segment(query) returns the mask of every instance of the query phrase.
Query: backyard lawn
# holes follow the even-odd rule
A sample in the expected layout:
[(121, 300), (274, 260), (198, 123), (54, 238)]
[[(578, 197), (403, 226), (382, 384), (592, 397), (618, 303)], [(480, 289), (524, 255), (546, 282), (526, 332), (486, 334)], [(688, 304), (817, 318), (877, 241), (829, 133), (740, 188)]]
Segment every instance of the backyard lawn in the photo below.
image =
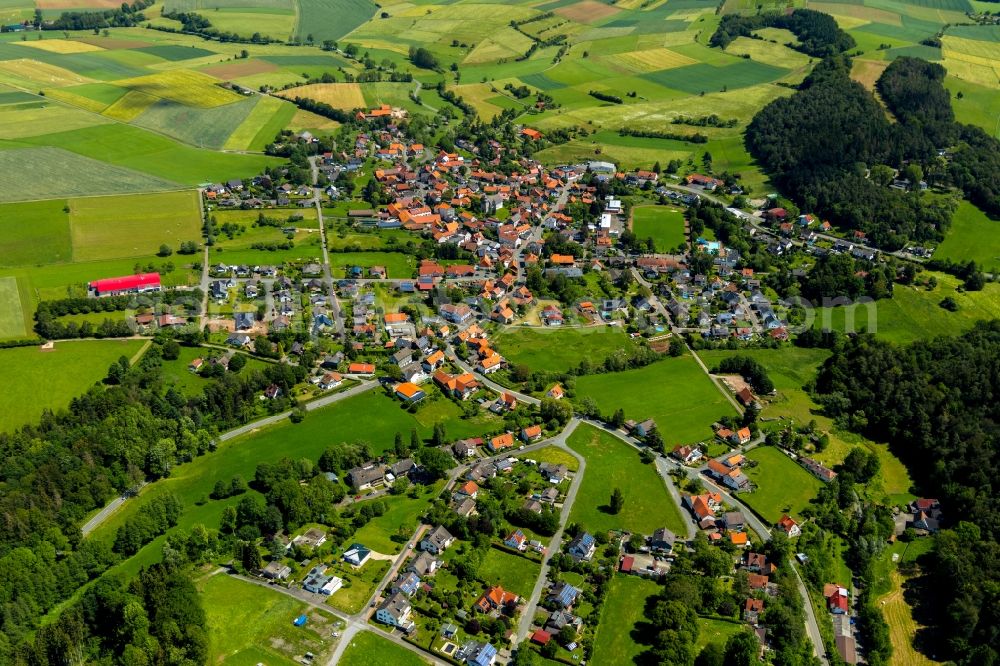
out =
[(490, 584), (498, 585), (523, 597), (530, 596), (540, 571), (540, 565), (523, 557), (502, 551), (492, 547), (484, 558), (479, 572), (482, 578)]
[(579, 397), (591, 395), (604, 415), (609, 415), (620, 407), (624, 410), (625, 418), (640, 421), (653, 417), (666, 445), (671, 448), (675, 445), (701, 441), (712, 437), (711, 424), (724, 415), (735, 415), (735, 409), (698, 365), (693, 357), (687, 354), (680, 357), (663, 359), (640, 369), (596, 375), (581, 376), (577, 380), (577, 393)]
[(546, 462), (557, 464), (565, 464), (568, 469), (575, 472), (578, 468), (578, 461), (572, 454), (560, 448), (553, 446), (548, 446), (541, 449), (533, 451), (520, 457), (523, 459), (530, 459), (539, 463)]
[[(593, 533), (616, 529), (632, 531), (648, 535), (658, 528), (666, 526), (677, 534), (685, 534), (686, 526), (678, 508), (668, 493), (663, 480), (652, 465), (646, 465), (641, 462), (637, 451), (612, 435), (589, 425), (581, 425), (568, 439), (570, 447), (585, 458), (587, 463), (582, 482), (568, 521), (579, 523)], [(607, 509), (611, 494), (618, 487), (625, 496), (624, 508), (620, 514), (612, 515)]]
[(439, 494), (443, 486), (443, 481), (430, 486), (413, 486), (418, 492), (417, 498), (410, 497), (408, 493), (401, 495), (387, 495), (380, 498), (388, 507), (386, 513), (371, 520), (357, 531), (352, 539), (379, 553), (395, 555), (412, 536), (419, 522), (419, 518), (428, 508), (430, 501)]
[(817, 494), (823, 483), (776, 448), (767, 446), (759, 446), (747, 454), (748, 458), (759, 463), (756, 467), (744, 467), (744, 472), (757, 487), (754, 491), (740, 494), (740, 499), (762, 516), (768, 523), (774, 524), (786, 513), (794, 517), (801, 516), (802, 511)]
[(716, 643), (724, 645), (730, 636), (740, 631), (745, 625), (737, 621), (700, 617), (699, 616), (698, 621), (699, 632), (695, 650), (699, 653), (708, 643)]
[(594, 643), (593, 662), (597, 664), (631, 664), (647, 648), (638, 641), (640, 637), (644, 644), (648, 639), (636, 635), (636, 624), (646, 623), (645, 612), (645, 605), (648, 599), (659, 593), (660, 588), (654, 581), (634, 576), (617, 575), (611, 580), (601, 611), (601, 620), (598, 626)]

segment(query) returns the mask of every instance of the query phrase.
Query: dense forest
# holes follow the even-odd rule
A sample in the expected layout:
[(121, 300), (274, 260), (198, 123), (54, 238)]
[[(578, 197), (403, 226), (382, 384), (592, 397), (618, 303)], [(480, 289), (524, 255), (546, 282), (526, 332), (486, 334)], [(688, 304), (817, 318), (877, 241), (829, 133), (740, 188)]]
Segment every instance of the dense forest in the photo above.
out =
[[(923, 196), (915, 186), (912, 192), (889, 188), (895, 168), (903, 168), (908, 161), (929, 159), (934, 148), (924, 133), (902, 123), (891, 124), (875, 97), (850, 78), (851, 60), (842, 56), (825, 60), (817, 66), (793, 96), (773, 101), (758, 113), (748, 127), (745, 138), (748, 149), (772, 176), (777, 184), (805, 210), (810, 210), (845, 228), (863, 230), (873, 242), (888, 250), (897, 249), (909, 241), (940, 240), (949, 225), (954, 204), (949, 198)], [(869, 168), (873, 175), (882, 172), (889, 173), (888, 183), (869, 176)]]
[(117, 363), (114, 385), (93, 388), (59, 414), (45, 413), (39, 423), (0, 436), (0, 569), (6, 573), (0, 580), (0, 663), (12, 663), (12, 653), (45, 614), (74, 591), (174, 523), (179, 508), (167, 501), (137, 516), (116, 539), (115, 547), (105, 541), (82, 540), (79, 526), (88, 513), (145, 478), (168, 477), (175, 466), (215, 448), (217, 432), (246, 422), (258, 415), (259, 392), (274, 382), (289, 396), (291, 387), (303, 379), (304, 369), (285, 365), (269, 365), (263, 370), (226, 375), (206, 385), (203, 394), (190, 398), (162, 385), (160, 346), (154, 346), (138, 364), (125, 370)]
[(941, 65), (909, 57), (902, 57), (892, 62), (877, 82), (877, 88), (883, 100), (899, 121), (899, 132), (906, 135), (909, 145), (923, 147), (917, 157), (930, 158), (939, 147), (955, 146), (948, 168), (948, 177), (977, 206), (994, 215), (1000, 215), (1000, 141), (979, 128), (955, 122), (950, 100), (950, 93), (942, 85), (947, 72)]
[(901, 348), (865, 335), (843, 342), (821, 369), (816, 381), (817, 399), (837, 421), (877, 441), (887, 441), (907, 465), (924, 496), (939, 498), (951, 528), (939, 532), (924, 575), (928, 578), (918, 608), (932, 622), (938, 658), (952, 659), (962, 665), (995, 664), (1000, 658), (1000, 592), (995, 582), (1000, 578), (1000, 483), (992, 467), (1000, 454), (1000, 370), (1000, 321), (983, 322), (962, 336), (923, 341)]
[(742, 36), (749, 37), (753, 36), (754, 31), (769, 27), (789, 30), (799, 39), (799, 44), (789, 44), (790, 47), (815, 57), (823, 57), (845, 52), (855, 47), (856, 43), (852, 36), (841, 29), (831, 15), (809, 9), (799, 8), (788, 14), (782, 12), (771, 12), (752, 15), (728, 14), (723, 16), (718, 27), (711, 38), (710, 45), (725, 49), (736, 37)]

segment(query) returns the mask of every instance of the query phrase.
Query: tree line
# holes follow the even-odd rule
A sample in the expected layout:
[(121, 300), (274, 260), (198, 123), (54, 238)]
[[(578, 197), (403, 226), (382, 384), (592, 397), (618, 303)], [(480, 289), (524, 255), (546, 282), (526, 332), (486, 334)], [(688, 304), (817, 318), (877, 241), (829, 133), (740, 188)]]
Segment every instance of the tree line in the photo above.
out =
[(923, 569), (926, 581), (915, 588), (921, 593), (917, 610), (928, 618), (938, 657), (969, 665), (994, 663), (999, 659), (996, 628), (1000, 625), (1000, 593), (994, 583), (1000, 576), (1000, 483), (992, 470), (1000, 450), (1000, 405), (995, 398), (1000, 390), (1000, 320), (981, 322), (963, 335), (916, 342), (903, 348), (864, 335), (843, 342), (823, 365), (816, 380), (816, 395), (823, 408), (840, 423), (877, 441), (889, 442), (911, 473), (924, 496), (938, 498), (943, 504), (946, 526), (935, 538), (935, 547)]

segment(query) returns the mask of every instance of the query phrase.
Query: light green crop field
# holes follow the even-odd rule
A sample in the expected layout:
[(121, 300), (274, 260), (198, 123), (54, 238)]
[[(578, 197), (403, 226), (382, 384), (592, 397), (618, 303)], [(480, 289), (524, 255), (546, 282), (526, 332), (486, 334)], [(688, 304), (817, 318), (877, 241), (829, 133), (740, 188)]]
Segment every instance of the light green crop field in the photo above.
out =
[(27, 334), (27, 323), (20, 293), (18, 280), (14, 277), (0, 277), (0, 338), (17, 338)]
[[(221, 153), (189, 146), (140, 128), (122, 124), (110, 124), (19, 140), (24, 143), (57, 148), (106, 164), (76, 164), (74, 168), (67, 168), (65, 162), (59, 165), (61, 174), (55, 190), (73, 189), (63, 195), (122, 193), (132, 191), (150, 191), (180, 189), (178, 183), (190, 186), (219, 180), (221, 175), (231, 178), (249, 177), (260, 173), (264, 167), (280, 163), (279, 159), (256, 155)], [(46, 172), (57, 165), (50, 165), (44, 153), (38, 157), (26, 155), (28, 171), (34, 174), (34, 178), (26, 178), (25, 190), (50, 193), (31, 196), (18, 196), (15, 200), (59, 196), (60, 192), (53, 192), (53, 177)], [(104, 186), (102, 176), (105, 171), (112, 172), (111, 183), (122, 182), (118, 187)], [(0, 167), (12, 151), (0, 151)], [(15, 188), (3, 188), (0, 197), (9, 196)], [(37, 179), (36, 186), (27, 185)]]
[(736, 411), (689, 354), (675, 358), (667, 358), (640, 369), (597, 375), (582, 376), (577, 379), (577, 396), (590, 396), (596, 401), (603, 414), (609, 415), (618, 408), (623, 408), (626, 418), (638, 421), (653, 417), (665, 443), (671, 448), (675, 445), (696, 442), (712, 438), (711, 424), (723, 415), (734, 415)]
[(88, 261), (155, 255), (162, 243), (176, 250), (182, 241), (200, 241), (201, 222), (198, 193), (193, 191), (156, 194), (82, 198), (69, 200), (74, 260)]
[(625, 664), (636, 663), (636, 658), (646, 649), (632, 636), (638, 624), (646, 622), (645, 609), (648, 600), (658, 594), (660, 587), (653, 581), (635, 576), (616, 575), (609, 584), (607, 595), (601, 608), (601, 617), (594, 642), (593, 662), (600, 664)]
[(64, 209), (67, 202), (58, 198), (46, 201), (0, 204), (0, 265), (15, 266), (68, 262), (72, 260), (72, 248), (70, 240), (68, 217)]
[(59, 131), (64, 131), (104, 124), (109, 121), (99, 116), (68, 106), (50, 104), (38, 97), (34, 103), (16, 105), (0, 106), (0, 139), (17, 139), (41, 135)]
[(392, 664), (396, 666), (425, 666), (428, 662), (412, 651), (397, 645), (371, 631), (365, 631), (355, 635), (339, 661), (344, 666), (382, 666), (386, 664)]
[(526, 558), (496, 549), (491, 547), (484, 558), (479, 571), (480, 576), (489, 585), (498, 585), (523, 597), (529, 597), (540, 572), (540, 565)]
[[(592, 532), (602, 532), (615, 529), (650, 534), (657, 528), (666, 527), (678, 534), (685, 533), (686, 525), (678, 507), (673, 501), (655, 467), (641, 463), (639, 452), (612, 435), (589, 425), (580, 425), (567, 441), (573, 450), (584, 457), (587, 464), (579, 491), (571, 510), (569, 521), (579, 523)], [(607, 508), (614, 488), (619, 488), (625, 497), (624, 508), (618, 515), (612, 515)]]
[(596, 365), (618, 350), (633, 351), (636, 345), (617, 327), (612, 328), (602, 326), (583, 328), (549, 329), (508, 327), (494, 335), (495, 345), (511, 363), (526, 365), (534, 370), (563, 372), (577, 366), (582, 359), (586, 358)]
[(666, 253), (671, 252), (685, 245), (687, 240), (684, 233), (685, 222), (683, 211), (672, 207), (656, 206), (641, 206), (633, 209), (632, 214), (633, 231), (639, 239), (653, 238), (657, 252)]
[[(244, 664), (252, 665), (259, 663), (296, 665), (295, 657), (310, 651), (323, 660), (332, 646), (329, 640), (336, 618), (332, 613), (314, 608), (287, 595), (222, 574), (216, 574), (200, 580), (197, 585), (206, 614), (211, 663)], [(309, 618), (304, 626), (296, 627), (292, 622), (303, 613)]]
[[(128, 168), (114, 165), (53, 146), (27, 147), (3, 151), (3, 141), (0, 141), (0, 172), (5, 173), (5, 186), (0, 189), (0, 201), (22, 201), (73, 196), (149, 191), (161, 191), (179, 189), (179, 184)], [(27, 141), (46, 140), (57, 135), (47, 135), (42, 137), (35, 137)]]
[(995, 273), (1000, 272), (1000, 220), (994, 220), (970, 203), (962, 200), (953, 218), (951, 227), (947, 233), (945, 240), (938, 246), (934, 256), (938, 258), (944, 258), (959, 262), (975, 261), (985, 271)]
[(746, 456), (760, 463), (755, 467), (744, 467), (744, 472), (757, 487), (754, 491), (740, 494), (740, 499), (762, 516), (770, 523), (774, 524), (786, 513), (794, 517), (800, 517), (802, 511), (816, 494), (823, 483), (776, 448), (767, 446), (756, 447)]
[(181, 104), (167, 100), (161, 100), (153, 104), (132, 120), (133, 123), (156, 132), (165, 134), (191, 145), (203, 148), (221, 149), (227, 142), (231, 134), (250, 116), (260, 97), (255, 97), (230, 104), (204, 109)]
[(291, 104), (270, 96), (260, 97), (248, 116), (243, 121), (229, 136), (222, 147), (229, 150), (263, 150), (264, 146), (273, 141), (278, 132), (289, 124), (296, 112), (296, 108)]
[(297, 35), (301, 40), (312, 34), (317, 43), (328, 39), (338, 40), (366, 22), (375, 14), (376, 5), (369, 0), (297, 0), (299, 16), (297, 28)]
[[(43, 351), (35, 346), (0, 350), (0, 363), (10, 375), (20, 378), (17, 391), (6, 391), (0, 398), (0, 430), (8, 431), (37, 420), (46, 409), (58, 410), (67, 407), (73, 398), (85, 392), (88, 387), (104, 378), (110, 365), (122, 356), (131, 358), (148, 343), (141, 340), (115, 341), (109, 340), (95, 341), (94, 340), (57, 342), (52, 351)], [(0, 284), (8, 284), (6, 278)]]

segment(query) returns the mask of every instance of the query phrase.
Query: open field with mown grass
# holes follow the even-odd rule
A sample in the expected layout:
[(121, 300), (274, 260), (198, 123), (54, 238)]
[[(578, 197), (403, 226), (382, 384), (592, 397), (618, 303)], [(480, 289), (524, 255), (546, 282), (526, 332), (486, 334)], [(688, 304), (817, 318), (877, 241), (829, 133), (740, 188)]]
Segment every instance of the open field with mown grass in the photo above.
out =
[(740, 631), (750, 631), (744, 624), (738, 621), (703, 617), (699, 617), (697, 621), (699, 630), (698, 637), (695, 644), (695, 650), (698, 652), (710, 643), (716, 643), (723, 647), (730, 636)]
[(66, 200), (53, 199), (45, 201), (0, 204), (0, 265), (14, 266), (59, 263), (71, 261), (73, 256), (69, 230), (68, 216), (64, 209), (67, 204)]
[(18, 338), (29, 334), (28, 323), (25, 313), (18, 282), (15, 277), (0, 277), (0, 328), (0, 339), (9, 338)]
[(735, 410), (690, 355), (675, 358), (667, 358), (640, 369), (578, 377), (577, 382), (577, 397), (590, 396), (597, 402), (602, 414), (608, 415), (622, 407), (626, 418), (638, 421), (653, 417), (662, 438), (670, 449), (675, 445), (703, 441), (712, 437), (711, 424), (722, 416), (735, 414)]
[[(0, 430), (9, 431), (19, 426), (35, 422), (46, 409), (58, 410), (67, 407), (72, 399), (83, 393), (92, 385), (105, 377), (109, 366), (121, 356), (132, 358), (147, 342), (140, 340), (117, 341), (113, 340), (91, 341), (93, 340), (57, 342), (52, 351), (43, 351), (34, 346), (0, 350), (0, 364), (10, 376), (19, 378), (17, 391), (5, 391), (0, 398)], [(1, 286), (7, 281), (0, 281)]]
[[(636, 450), (612, 435), (589, 425), (580, 425), (567, 442), (573, 450), (585, 458), (587, 465), (581, 485), (571, 511), (569, 521), (578, 523), (591, 532), (603, 532), (609, 530), (625, 530), (649, 535), (658, 527), (667, 527), (677, 534), (685, 534), (686, 527), (679, 509), (669, 495), (663, 481), (652, 464), (648, 465), (642, 463)], [(614, 488), (620, 489), (625, 497), (624, 508), (617, 516), (608, 512), (608, 504)]]
[(494, 335), (495, 345), (511, 363), (525, 365), (534, 370), (564, 372), (577, 366), (582, 359), (586, 358), (596, 365), (603, 363), (604, 359), (621, 349), (630, 352), (635, 349), (635, 343), (622, 331), (616, 327), (593, 327), (557, 330), (552, 329), (507, 327)]
[(982, 211), (966, 201), (962, 201), (953, 217), (951, 226), (944, 241), (940, 244), (934, 254), (935, 258), (944, 258), (959, 262), (975, 261), (982, 270), (993, 273), (1000, 273), (1000, 220), (991, 219)]
[(775, 524), (785, 513), (799, 519), (802, 511), (817, 494), (823, 483), (776, 448), (761, 445), (748, 453), (746, 457), (759, 463), (754, 467), (744, 467), (744, 472), (757, 487), (754, 491), (740, 494), (740, 499), (762, 516), (768, 523)]
[[(209, 652), (213, 663), (252, 664), (260, 663), (296, 665), (295, 657), (311, 651), (321, 660), (332, 648), (329, 638), (337, 618), (332, 613), (318, 610), (285, 594), (233, 578), (222, 572), (196, 581), (206, 615)], [(293, 620), (304, 612), (309, 618), (303, 627), (294, 627)]]
[(155, 255), (162, 243), (176, 251), (182, 241), (200, 241), (201, 220), (198, 193), (193, 191), (156, 194), (82, 198), (68, 201), (74, 260), (87, 261)]
[(365, 631), (355, 635), (339, 661), (342, 666), (383, 666), (388, 663), (397, 666), (425, 666), (428, 662), (412, 651), (397, 645), (371, 631)]
[(419, 523), (419, 518), (428, 508), (432, 500), (439, 494), (443, 487), (443, 481), (431, 486), (416, 486), (419, 497), (413, 498), (407, 494), (399, 495), (388, 495), (379, 499), (387, 505), (387, 510), (383, 515), (374, 518), (356, 532), (352, 540), (363, 544), (374, 551), (384, 554), (395, 554), (400, 552), (403, 546), (413, 535)]
[(607, 594), (601, 609), (601, 615), (594, 642), (593, 663), (616, 664), (628, 664), (635, 663), (637, 657), (647, 648), (639, 643), (637, 633), (637, 625), (647, 623), (645, 612), (646, 602), (660, 592), (660, 587), (653, 581), (635, 576), (615, 575), (609, 584)]
[(547, 446), (542, 448), (521, 456), (522, 459), (531, 459), (538, 463), (546, 462), (566, 465), (569, 470), (575, 472), (578, 468), (579, 464), (576, 458), (570, 453), (564, 449), (553, 446)]
[(663, 253), (672, 252), (685, 245), (687, 240), (684, 233), (685, 221), (683, 211), (677, 208), (665, 206), (640, 206), (632, 209), (632, 230), (639, 239), (653, 238), (655, 244), (656, 252)]

